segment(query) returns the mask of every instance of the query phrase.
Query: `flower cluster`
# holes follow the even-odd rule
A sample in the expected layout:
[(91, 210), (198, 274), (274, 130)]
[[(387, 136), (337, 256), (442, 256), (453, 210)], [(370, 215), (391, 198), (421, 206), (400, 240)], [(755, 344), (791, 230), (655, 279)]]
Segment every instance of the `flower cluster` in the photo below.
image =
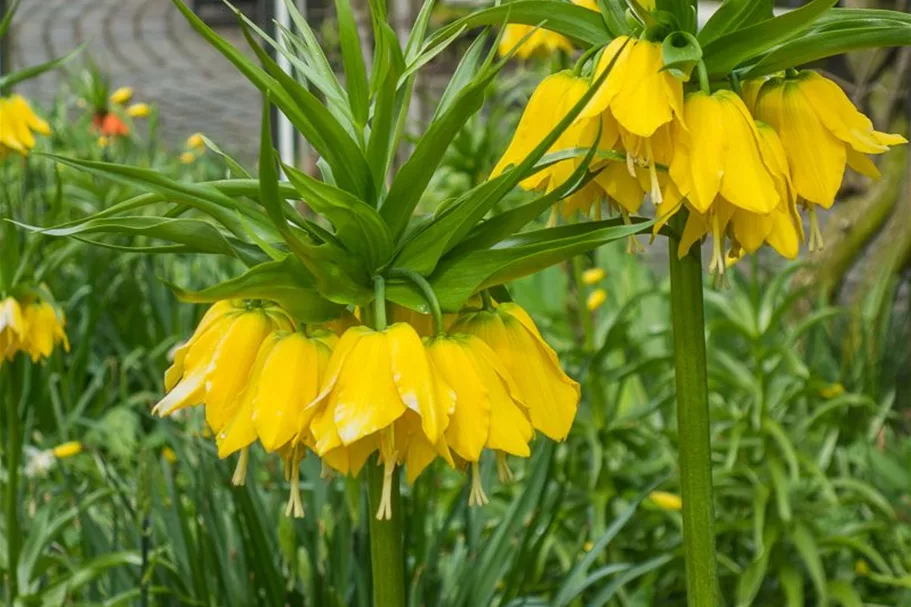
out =
[(7, 98), (0, 97), (0, 160), (10, 151), (25, 155), (34, 148), (36, 141), (33, 133), (47, 136), (51, 133), (48, 124), (34, 113), (26, 100), (19, 95), (13, 95)]
[(357, 475), (372, 454), (377, 454), (385, 479), (378, 518), (389, 518), (394, 467), (404, 465), (411, 482), (437, 457), (453, 467), (472, 467), (471, 505), (487, 503), (477, 466), (485, 448), (497, 454), (501, 478), (510, 476), (505, 455), (528, 457), (535, 429), (555, 440), (566, 439), (579, 402), (579, 385), (564, 373), (554, 351), (546, 344), (530, 316), (515, 303), (490, 304), (449, 318), (445, 332), (440, 321), (433, 330), (415, 314), (393, 309), (392, 324), (375, 329), (364, 325), (351, 313), (328, 325), (299, 327), (280, 307), (264, 301), (226, 300), (215, 303), (206, 313), (190, 340), (176, 350), (173, 364), (165, 376), (166, 395), (153, 411), (164, 416), (185, 407), (204, 404), (206, 419), (216, 437), (220, 457), (241, 451), (235, 482), (244, 482), (248, 448), (258, 441), (267, 452), (278, 452), (285, 460), (288, 480), (293, 480), (287, 513), (302, 516), (296, 466), (309, 450), (320, 456), (325, 467), (343, 474)]
[(0, 301), (0, 364), (5, 360), (11, 360), (19, 350), (25, 353), (35, 362), (49, 357), (56, 346), (62, 343), (65, 350), (69, 352), (69, 343), (64, 330), (65, 322), (62, 313), (57, 310), (48, 302), (36, 300), (21, 302), (11, 296)]
[[(685, 83), (664, 66), (661, 43), (622, 36), (613, 40), (601, 53), (589, 78), (565, 70), (544, 79), (530, 98), (510, 145), (491, 175), (495, 176), (524, 159), (590, 91), (593, 82), (601, 83), (570, 125), (553, 144), (548, 152), (598, 148), (592, 167), (595, 177), (561, 202), (564, 216), (601, 208), (602, 200), (626, 217), (638, 211), (646, 195), (658, 206), (656, 231), (681, 209), (689, 210), (678, 249), (681, 256), (708, 234), (713, 237), (712, 270), (722, 274), (728, 264), (766, 244), (787, 258), (794, 259), (805, 236), (799, 208), (807, 210), (810, 220), (809, 250), (823, 247), (815, 208), (832, 206), (847, 166), (873, 178), (880, 174), (868, 155), (885, 153), (890, 146), (907, 143), (903, 136), (877, 132), (868, 118), (858, 111), (838, 85), (813, 71), (790, 71), (775, 77), (741, 83), (738, 92), (724, 88), (712, 92), (704, 79), (698, 89), (685, 93)], [(565, 183), (583, 160), (579, 155), (554, 162), (522, 182), (523, 189), (549, 192)]]

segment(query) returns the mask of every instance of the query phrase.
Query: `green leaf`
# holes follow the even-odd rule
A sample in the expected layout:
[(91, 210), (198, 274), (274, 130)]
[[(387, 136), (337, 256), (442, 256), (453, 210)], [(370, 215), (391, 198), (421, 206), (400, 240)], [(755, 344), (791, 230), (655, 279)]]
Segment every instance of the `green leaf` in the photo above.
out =
[(254, 51), (270, 72), (265, 71), (257, 66), (246, 56), (216, 33), (180, 0), (172, 0), (193, 28), (234, 65), (252, 83), (264, 94), (270, 91), (274, 103), (291, 121), (320, 155), (329, 162), (337, 179), (344, 189), (363, 196), (369, 189), (369, 171), (364, 157), (360, 149), (329, 111), (308, 91), (282, 70), (275, 63), (249, 35), (246, 25), (240, 16), (242, 27)]
[(398, 171), (380, 209), (383, 218), (390, 227), (394, 239), (398, 239), (404, 231), (410, 218), (437, 169), (443, 161), (445, 151), (470, 117), (483, 106), (485, 90), (505, 64), (503, 60), (492, 66), (485, 66), (467, 86), (459, 92), (449, 108), (432, 121), (415, 147), (410, 157)]
[(801, 557), (809, 573), (817, 593), (816, 598), (817, 604), (824, 605), (828, 603), (828, 596), (826, 579), (817, 544), (811, 532), (802, 524), (796, 524), (790, 538)]
[(775, 73), (790, 67), (798, 66), (832, 56), (856, 50), (894, 46), (903, 46), (911, 44), (911, 23), (881, 22), (871, 25), (864, 22), (854, 24), (848, 23), (836, 30), (811, 32), (775, 48), (744, 73), (744, 78), (754, 78)]
[(641, 564), (631, 568), (617, 576), (611, 583), (600, 591), (591, 601), (585, 604), (589, 607), (600, 607), (608, 603), (614, 596), (618, 592), (622, 589), (624, 585), (640, 577), (658, 569), (664, 566), (674, 558), (674, 554), (665, 554), (649, 560)]
[(618, 37), (622, 35), (630, 35), (631, 31), (630, 25), (626, 17), (625, 3), (614, 0), (598, 0), (598, 4), (605, 24), (610, 34), (614, 37)]
[(189, 291), (170, 284), (169, 286), (181, 300), (196, 303), (209, 303), (224, 299), (235, 298), (264, 299), (275, 302), (280, 305), (299, 321), (307, 323), (315, 323), (327, 321), (338, 317), (342, 307), (323, 298), (316, 287), (316, 280), (294, 256), (287, 256), (284, 260), (263, 263), (252, 268), (242, 275), (200, 291)]
[(330, 112), (315, 95), (289, 75), (270, 57), (253, 37), (243, 17), (238, 18), (246, 40), (271, 77), (273, 86), (261, 88), (264, 94), (269, 92), (273, 102), (288, 118), (330, 165), (334, 176), (341, 187), (365, 199), (369, 199), (373, 194), (371, 174), (365, 157), (360, 147)]
[(404, 66), (404, 62), (396, 35), (384, 21), (378, 25), (375, 31), (376, 45), (374, 63), (375, 74), (373, 81), (376, 91), (367, 150), (367, 157), (376, 189), (374, 199), (380, 200), (392, 159), (394, 157), (396, 141), (396, 112), (407, 113), (407, 103), (410, 96), (410, 86), (403, 91), (398, 86)]
[(664, 65), (664, 69), (668, 70), (681, 80), (688, 80), (693, 68), (702, 58), (702, 48), (696, 38), (691, 34), (681, 31), (671, 33), (665, 38), (662, 44), (662, 53)]
[(165, 218), (150, 216), (119, 216), (112, 218), (89, 219), (75, 226), (66, 228), (44, 229), (15, 222), (22, 227), (51, 236), (63, 237), (97, 233), (110, 233), (150, 237), (185, 245), (184, 251), (200, 253), (219, 254), (237, 258), (237, 253), (224, 235), (212, 224), (202, 220), (186, 218)]
[(303, 201), (315, 211), (324, 216), (333, 224), (338, 238), (344, 246), (364, 260), (365, 264), (369, 271), (375, 270), (388, 261), (393, 249), (392, 238), (388, 227), (375, 209), (363, 201), (344, 191), (315, 179), (305, 173), (287, 165), (283, 165), (284, 172), (293, 186), (299, 191)]
[[(496, 248), (481, 250), (443, 258), (430, 279), (442, 307), (448, 311), (457, 311), (477, 290), (505, 283), (566, 260), (607, 243), (647, 230), (654, 224), (654, 220), (625, 226), (621, 218), (610, 220), (571, 225), (525, 233), (503, 242)], [(390, 300), (418, 309), (423, 307), (419, 294), (407, 287), (392, 284), (386, 292)]]
[(21, 0), (13, 0), (7, 5), (5, 13), (0, 20), (0, 38), (3, 38), (6, 34), (11, 26), (12, 20), (17, 10)]
[(804, 590), (804, 579), (800, 572), (794, 567), (790, 565), (784, 565), (779, 571), (778, 576), (779, 582), (785, 596), (786, 602), (786, 607), (805, 607)]
[(448, 38), (453, 32), (465, 27), (470, 29), (486, 25), (498, 25), (508, 18), (508, 22), (536, 26), (543, 23), (544, 28), (564, 35), (583, 47), (607, 45), (613, 37), (599, 13), (567, 2), (556, 2), (548, 0), (523, 0), (503, 4), (474, 12), (440, 29), (428, 41), (426, 48), (435, 46)]
[(38, 65), (30, 66), (26, 68), (6, 74), (0, 78), (0, 92), (26, 80), (31, 79), (49, 71), (65, 65), (85, 48), (86, 44), (83, 44), (72, 51), (63, 56)]
[(725, 0), (715, 13), (711, 16), (698, 34), (698, 39), (701, 44), (707, 45), (720, 37), (745, 25), (753, 25), (773, 17), (773, 4), (771, 0)]
[(352, 10), (350, 0), (335, 0), (338, 32), (348, 96), (354, 118), (361, 129), (366, 125), (369, 111), (369, 94), (366, 70), (356, 22)]
[(772, 454), (767, 453), (766, 457), (774, 491), (779, 518), (785, 523), (790, 522), (792, 515), (792, 511), (790, 499), (790, 489), (787, 477), (781, 464), (777, 457)]
[[(486, 30), (478, 35), (464, 54), (448, 82), (436, 107), (432, 121), (436, 120), (448, 110), (461, 91), (471, 83), (480, 69), (484, 60), (488, 36)], [(446, 43), (444, 39), (440, 44)], [(456, 31), (464, 31), (460, 29)]]
[(805, 6), (757, 24), (725, 34), (703, 47), (706, 67), (710, 77), (724, 77), (732, 70), (744, 62), (796, 36), (811, 26), (823, 13), (834, 5), (837, 0), (813, 0)]
[(840, 604), (844, 607), (864, 607), (864, 602), (860, 596), (848, 582), (844, 580), (836, 580), (829, 583), (828, 590), (834, 602)]

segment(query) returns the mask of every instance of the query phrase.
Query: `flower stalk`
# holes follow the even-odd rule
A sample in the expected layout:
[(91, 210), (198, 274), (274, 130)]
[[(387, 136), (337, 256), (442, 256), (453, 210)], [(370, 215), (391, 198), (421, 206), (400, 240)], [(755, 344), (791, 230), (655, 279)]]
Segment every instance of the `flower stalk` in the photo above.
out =
[[(374, 457), (365, 470), (368, 487), (369, 528), (374, 607), (405, 607), (404, 539), (402, 523), (402, 509), (398, 467), (384, 466), (378, 457)], [(367, 322), (376, 330), (386, 329), (385, 279), (377, 275), (374, 280), (375, 305), (372, 310), (368, 308)], [(381, 506), (385, 516), (380, 520)]]
[[(715, 543), (709, 415), (701, 253), (699, 247), (694, 247), (681, 259), (677, 253), (677, 240), (672, 238), (670, 245), (671, 302), (676, 378), (678, 428), (680, 456), (680, 482), (683, 505), (682, 513), (688, 605), (692, 607), (714, 607), (717, 603), (717, 567)], [(681, 234), (686, 221), (685, 213), (680, 213), (671, 221), (677, 235)]]
[(373, 464), (369, 464), (366, 468), (368, 484), (369, 510), (369, 526), (374, 607), (405, 607), (405, 582), (402, 516), (402, 508), (399, 486), (399, 468), (392, 469), (391, 498), (391, 510), (389, 518), (381, 521), (373, 514), (378, 511), (383, 500), (384, 477), (387, 471), (376, 459)]
[(7, 432), (7, 444), (5, 456), (7, 469), (7, 478), (5, 512), (6, 516), (8, 576), (6, 582), (7, 590), (6, 597), (8, 606), (12, 607), (16, 602), (18, 594), (18, 580), (17, 576), (21, 534), (18, 509), (18, 490), (19, 472), (22, 444), (18, 406), (20, 400), (16, 382), (16, 371), (18, 366), (14, 361), (5, 365)]

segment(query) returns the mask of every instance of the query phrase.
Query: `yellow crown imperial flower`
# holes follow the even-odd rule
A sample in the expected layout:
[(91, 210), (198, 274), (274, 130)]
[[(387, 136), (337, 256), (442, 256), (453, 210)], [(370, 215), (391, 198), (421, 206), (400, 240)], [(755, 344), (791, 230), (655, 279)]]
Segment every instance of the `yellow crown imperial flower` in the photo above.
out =
[(678, 511), (682, 510), (682, 500), (680, 496), (672, 493), (661, 491), (653, 491), (648, 495), (648, 499), (660, 509), (670, 511)]
[(464, 332), (478, 336), (493, 350), (505, 371), (515, 382), (517, 399), (527, 406), (533, 427), (554, 440), (562, 441), (567, 437), (576, 413), (580, 396), (580, 385), (564, 373), (555, 352), (544, 340), (532, 319), (524, 309), (513, 303), (504, 303), (497, 306), (495, 310), (470, 313), (458, 321), (453, 328), (453, 332)]
[(83, 450), (83, 446), (81, 442), (77, 441), (70, 441), (61, 444), (53, 448), (51, 451), (54, 457), (58, 459), (65, 459), (80, 454)]
[[(534, 56), (546, 57), (561, 50), (567, 53), (572, 53), (573, 49), (571, 42), (563, 35), (541, 28), (535, 30), (535, 26), (520, 24), (507, 24), (498, 46), (498, 54), (505, 57), (518, 46), (514, 55), (520, 59), (528, 59)], [(528, 33), (535, 31), (524, 42), (521, 41)]]
[(260, 345), (272, 331), (279, 329), (290, 330), (292, 322), (282, 310), (272, 304), (239, 300), (218, 301), (207, 311), (190, 340), (175, 351), (174, 363), (165, 373), (165, 389), (169, 392), (152, 410), (163, 417), (185, 407), (205, 404), (207, 422), (217, 436), (236, 413), (236, 396), (246, 384)]
[(656, 230), (686, 203), (692, 213), (680, 242), (679, 255), (685, 255), (691, 245), (707, 233), (712, 233), (715, 242), (710, 270), (723, 273), (725, 268), (723, 244), (727, 226), (735, 211), (741, 210), (760, 215), (769, 215), (783, 202), (782, 195), (762, 152), (759, 133), (752, 117), (740, 97), (731, 91), (723, 90), (714, 93), (694, 92), (686, 97), (685, 118), (690, 130), (675, 128), (675, 139), (678, 145), (670, 169), (670, 176), (665, 199), (658, 209), (659, 223)]
[(113, 92), (110, 96), (110, 102), (119, 105), (123, 105), (127, 103), (132, 99), (134, 92), (131, 87), (120, 87)]
[(28, 335), (21, 349), (27, 352), (33, 362), (50, 356), (55, 346), (62, 343), (65, 350), (69, 351), (70, 347), (64, 328), (65, 321), (62, 315), (50, 303), (37, 301), (27, 304), (23, 309), (23, 316)]
[(205, 141), (202, 134), (197, 132), (188, 137), (186, 141), (186, 147), (195, 150), (203, 150), (206, 146)]
[(361, 441), (369, 441), (361, 445), (368, 454), (378, 447), (385, 472), (383, 495), (377, 518), (391, 517), (390, 497), (393, 470), (402, 455), (403, 446), (397, 438), (395, 423), (409, 410), (419, 415), (421, 429), (430, 444), (437, 445), (448, 425), (455, 399), (453, 391), (433, 371), (420, 337), (412, 327), (405, 323), (395, 323), (382, 330), (375, 330), (361, 326), (347, 329), (331, 354), (320, 394), (306, 407), (312, 420), (309, 427), (313, 437), (313, 449), (321, 457), (341, 447), (350, 448)]
[(237, 394), (236, 414), (228, 425), (217, 437), (219, 457), (223, 458), (251, 444), (258, 438), (265, 451), (273, 452), (288, 444), (302, 429), (308, 427), (313, 411), (304, 410), (318, 395), (332, 348), (338, 340), (334, 334), (324, 331), (308, 336), (302, 333), (281, 330), (272, 332), (260, 345), (247, 382), (242, 391)]
[(0, 358), (11, 359), (27, 340), (27, 325), (19, 302), (14, 297), (8, 297), (0, 301)]
[(607, 292), (603, 289), (596, 289), (588, 295), (586, 302), (586, 308), (590, 311), (594, 311), (601, 307), (607, 301)]
[[(522, 162), (547, 136), (585, 94), (589, 87), (588, 80), (574, 76), (568, 70), (546, 77), (534, 91), (521, 117), (509, 146), (491, 173), (491, 178), (495, 178), (511, 166)], [(618, 141), (619, 136), (616, 125), (609, 116), (578, 119), (564, 131), (549, 149), (548, 154), (578, 148), (590, 148), (596, 141), (600, 129), (599, 149), (611, 150)], [(567, 181), (582, 161), (581, 157), (558, 161), (522, 181), (520, 185), (523, 189), (550, 192)], [(564, 210), (567, 215), (576, 210), (587, 211), (600, 196), (601, 188), (593, 181), (566, 199)]]
[(802, 71), (795, 77), (774, 77), (761, 86), (756, 103), (756, 117), (774, 127), (781, 138), (789, 163), (794, 184), (799, 196), (809, 202), (828, 208), (832, 205), (842, 181), (846, 165), (868, 176), (879, 177), (879, 172), (866, 154), (882, 154), (889, 150), (889, 146), (908, 143), (903, 136), (876, 131), (870, 119), (860, 112), (837, 84), (813, 71)]
[(604, 269), (599, 267), (591, 268), (584, 271), (582, 275), (582, 282), (587, 286), (592, 286), (597, 284), (604, 279), (606, 274)]
[(129, 106), (126, 110), (128, 115), (133, 118), (147, 118), (151, 113), (151, 107), (146, 103), (137, 103)]
[(8, 149), (26, 155), (36, 144), (33, 132), (46, 136), (50, 134), (50, 129), (47, 123), (34, 113), (26, 100), (17, 94), (7, 98), (0, 98), (0, 153)]
[(530, 456), (529, 442), (533, 436), (533, 430), (527, 407), (519, 397), (519, 388), (497, 355), (482, 339), (472, 334), (455, 332), (427, 339), (427, 351), (435, 369), (455, 393), (455, 405), (445, 437), (452, 450), (472, 466), (472, 487), (469, 498), (469, 505), (482, 505), (488, 501), (480, 481), (478, 465), (481, 453), (485, 448), (522, 457)]

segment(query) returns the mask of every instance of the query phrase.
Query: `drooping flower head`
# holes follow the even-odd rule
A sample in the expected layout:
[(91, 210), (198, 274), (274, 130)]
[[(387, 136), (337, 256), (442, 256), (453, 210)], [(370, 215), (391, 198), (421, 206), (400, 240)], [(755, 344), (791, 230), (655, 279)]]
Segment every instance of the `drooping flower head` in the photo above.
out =
[(169, 392), (153, 409), (154, 413), (165, 416), (185, 407), (205, 404), (206, 421), (217, 436), (233, 418), (240, 403), (236, 397), (247, 383), (260, 346), (270, 333), (277, 330), (291, 331), (293, 323), (284, 311), (273, 304), (256, 301), (224, 300), (216, 303), (207, 311), (190, 340), (175, 351), (174, 362), (165, 374), (165, 389)]
[(126, 109), (127, 115), (133, 118), (146, 118), (150, 116), (151, 112), (151, 107), (146, 103), (136, 103), (130, 106)]
[(129, 128), (123, 120), (113, 112), (107, 111), (106, 112), (96, 113), (93, 117), (92, 124), (97, 132), (106, 137), (128, 136), (129, 132)]
[(525, 457), (530, 455), (529, 443), (534, 433), (526, 404), (520, 400), (518, 386), (496, 353), (480, 338), (469, 333), (454, 332), (426, 339), (427, 351), (433, 367), (454, 393), (454, 407), (445, 436), (449, 446), (459, 457), (472, 465), (472, 489), (470, 495), (470, 505), (486, 504), (487, 499), (480, 481), (478, 463), (483, 449), (494, 450), (498, 455), (507, 454)]
[(564, 372), (554, 350), (545, 342), (533, 320), (524, 309), (514, 303), (501, 303), (492, 311), (485, 310), (468, 314), (457, 322), (453, 328), (453, 332), (465, 332), (479, 337), (495, 353), (503, 368), (514, 380), (517, 398), (527, 407), (532, 426), (554, 440), (562, 441), (567, 437), (578, 407), (581, 387)]
[(49, 303), (44, 301), (35, 301), (23, 306), (23, 316), (27, 331), (27, 337), (22, 348), (31, 358), (34, 363), (49, 357), (56, 345), (61, 344), (67, 352), (70, 348), (64, 329), (65, 321), (62, 314)]
[[(361, 326), (350, 328), (342, 336), (329, 359), (321, 391), (306, 409), (311, 421), (309, 426), (313, 448), (318, 455), (324, 456), (340, 448), (352, 449), (357, 445), (368, 454), (376, 449), (386, 470), (384, 496), (391, 495), (392, 472), (403, 454), (404, 445), (398, 439), (395, 423), (409, 411), (418, 416), (421, 429), (430, 445), (439, 446), (454, 406), (454, 392), (433, 370), (420, 337), (412, 327), (405, 323), (395, 323), (382, 330), (375, 330)], [(384, 518), (390, 515), (388, 499), (384, 499), (377, 517)]]
[[(546, 77), (534, 91), (521, 117), (515, 133), (507, 149), (491, 173), (491, 178), (497, 177), (510, 166), (519, 164), (528, 157), (531, 153), (569, 113), (590, 88), (588, 79), (575, 76), (569, 71), (563, 71)], [(552, 153), (579, 148), (584, 149), (592, 147), (597, 140), (599, 149), (610, 150), (616, 145), (619, 135), (615, 124), (608, 115), (577, 120), (563, 131), (547, 152)], [(564, 185), (582, 161), (581, 157), (559, 160), (520, 182), (522, 189), (549, 192), (560, 186)], [(566, 213), (578, 210), (586, 211), (602, 194), (597, 182), (593, 181), (564, 200)]]
[(799, 196), (806, 201), (827, 208), (831, 207), (841, 184), (846, 166), (873, 177), (879, 177), (879, 172), (867, 155), (886, 153), (890, 146), (908, 143), (903, 136), (876, 131), (871, 121), (857, 109), (837, 84), (813, 71), (802, 71), (795, 77), (775, 77), (763, 84), (757, 95), (756, 117), (772, 126), (780, 136), (789, 164), (794, 185)]
[[(505, 57), (518, 46), (514, 56), (522, 60), (534, 57), (547, 57), (558, 51), (569, 53), (573, 51), (572, 43), (563, 35), (541, 28), (535, 30), (535, 26), (520, 24), (507, 24), (498, 46), (498, 54)], [(522, 39), (530, 33), (532, 33), (523, 43)]]
[(8, 98), (0, 98), (0, 159), (10, 150), (24, 155), (34, 148), (36, 141), (34, 135), (36, 133), (47, 136), (51, 133), (48, 124), (34, 113), (26, 100), (19, 95), (13, 95)]
[(111, 103), (118, 105), (124, 105), (132, 99), (134, 92), (131, 87), (120, 87), (113, 92), (110, 96)]
[(21, 307), (18, 301), (12, 297), (8, 297), (0, 301), (0, 359), (11, 359), (27, 340), (27, 329)]

